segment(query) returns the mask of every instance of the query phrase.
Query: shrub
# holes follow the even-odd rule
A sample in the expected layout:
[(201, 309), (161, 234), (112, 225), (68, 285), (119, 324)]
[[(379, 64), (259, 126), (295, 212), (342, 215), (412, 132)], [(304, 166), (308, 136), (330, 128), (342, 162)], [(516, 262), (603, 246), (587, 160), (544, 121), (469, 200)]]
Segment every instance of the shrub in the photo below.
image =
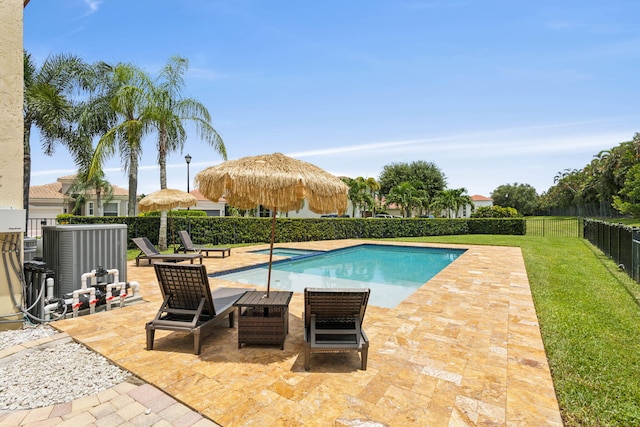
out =
[(521, 217), (521, 216), (516, 209), (511, 207), (491, 206), (483, 206), (478, 208), (471, 214), (471, 218), (510, 218)]
[(75, 216), (72, 214), (59, 214), (56, 216), (56, 220), (58, 224), (69, 224), (72, 219)]
[[(358, 238), (382, 238), (477, 234), (509, 234), (522, 235), (526, 233), (525, 218), (456, 218), (452, 219), (440, 218), (435, 219), (421, 218), (277, 218), (275, 241), (281, 242), (313, 241)], [(172, 242), (180, 241), (176, 233), (180, 230), (188, 230), (195, 244), (212, 244), (269, 243), (271, 233), (271, 218), (265, 218), (190, 216), (169, 217), (167, 241)], [(146, 236), (156, 245), (159, 232), (159, 216), (117, 217), (81, 217), (73, 216), (68, 220), (76, 224), (107, 223), (127, 224), (129, 242), (132, 237)]]
[[(207, 212), (200, 210), (172, 210), (168, 212), (168, 216), (175, 217), (196, 217), (207, 216)], [(139, 216), (146, 217), (160, 217), (162, 211), (152, 211), (144, 213), (140, 213)]]

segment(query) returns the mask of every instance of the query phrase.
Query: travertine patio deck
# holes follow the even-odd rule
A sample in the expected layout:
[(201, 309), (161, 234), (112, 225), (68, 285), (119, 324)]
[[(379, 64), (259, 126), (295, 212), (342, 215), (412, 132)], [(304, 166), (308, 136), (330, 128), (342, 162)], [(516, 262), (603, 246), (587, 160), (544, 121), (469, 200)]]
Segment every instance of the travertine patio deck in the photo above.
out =
[[(129, 263), (127, 280), (140, 282), (142, 295), (147, 302), (103, 313), (55, 322), (54, 326), (219, 424), (225, 426), (259, 425), (270, 426), (386, 425), (391, 426), (456, 426), (479, 425), (558, 426), (562, 424), (520, 248), (507, 247), (463, 246), (469, 249), (447, 268), (393, 310), (369, 305), (364, 325), (371, 342), (367, 371), (360, 371), (356, 354), (313, 355), (309, 373), (303, 370), (302, 328), (303, 295), (295, 293), (290, 306), (290, 330), (283, 351), (275, 346), (247, 346), (237, 349), (237, 330), (220, 325), (204, 340), (202, 354), (192, 355), (192, 338), (182, 334), (156, 331), (155, 350), (146, 352), (144, 323), (153, 317), (162, 302), (152, 267)], [(204, 259), (209, 273), (267, 261), (269, 256), (247, 253), (254, 248), (234, 248), (230, 257)], [(282, 244), (286, 247), (332, 249), (366, 242), (351, 240)], [(244, 286), (219, 279), (211, 279), (212, 286)]]

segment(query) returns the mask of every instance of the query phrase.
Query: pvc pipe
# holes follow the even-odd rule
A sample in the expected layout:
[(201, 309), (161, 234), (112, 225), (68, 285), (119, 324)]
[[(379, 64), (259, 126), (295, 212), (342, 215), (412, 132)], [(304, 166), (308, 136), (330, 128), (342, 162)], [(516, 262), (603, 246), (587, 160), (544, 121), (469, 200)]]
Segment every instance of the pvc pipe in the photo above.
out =
[(82, 290), (87, 289), (87, 279), (91, 277), (95, 277), (95, 270), (91, 270), (93, 271), (87, 273), (83, 273), (81, 276), (81, 288)]
[(132, 297), (139, 297), (140, 287), (139, 283), (135, 281), (131, 281), (133, 282), (129, 282), (130, 290), (131, 288), (133, 293)]
[(51, 319), (51, 312), (55, 311), (58, 307), (58, 303), (51, 303), (53, 304), (49, 304), (44, 307), (44, 320), (46, 321), (50, 321)]
[[(90, 278), (96, 278), (97, 273), (95, 269), (90, 272), (86, 273), (83, 273), (81, 277), (81, 289), (86, 289), (87, 287), (87, 279)], [(109, 270), (105, 270), (108, 274), (112, 274), (114, 277), (114, 282), (112, 283), (118, 283), (119, 281), (119, 273), (118, 269), (107, 269)], [(97, 283), (97, 278), (96, 280), (96, 285)]]
[(46, 290), (47, 288), (46, 295), (46, 299), (47, 301), (53, 298), (54, 288), (54, 279), (52, 278), (47, 278), (46, 281)]
[(107, 311), (111, 309), (111, 305), (113, 301), (116, 297), (114, 297), (112, 292), (114, 288), (122, 290), (119, 295), (120, 301), (120, 308), (124, 307), (127, 297), (134, 298), (139, 297), (140, 290), (140, 286), (138, 282), (133, 281), (129, 283), (129, 287), (131, 295), (126, 293), (126, 282), (114, 283), (108, 284), (106, 288), (106, 302), (107, 306), (106, 309)]
[(108, 274), (112, 274), (114, 276), (113, 279), (113, 283), (119, 283), (119, 273), (118, 269), (110, 269), (106, 270)]
[(95, 312), (95, 308), (97, 301), (95, 297), (95, 287), (89, 287), (89, 288), (77, 290), (73, 291), (73, 297), (72, 301), (73, 315), (74, 318), (78, 316), (79, 309), (81, 304), (79, 300), (79, 295), (89, 293), (90, 297), (89, 298), (89, 305), (90, 313), (88, 314), (92, 314)]
[(127, 296), (126, 291), (126, 282), (121, 282), (119, 283), (111, 283), (106, 286), (106, 309), (107, 311), (111, 309), (112, 300), (116, 298), (112, 295), (112, 290), (115, 288), (121, 291), (119, 295), (120, 299), (120, 307), (122, 308), (124, 305), (124, 300)]

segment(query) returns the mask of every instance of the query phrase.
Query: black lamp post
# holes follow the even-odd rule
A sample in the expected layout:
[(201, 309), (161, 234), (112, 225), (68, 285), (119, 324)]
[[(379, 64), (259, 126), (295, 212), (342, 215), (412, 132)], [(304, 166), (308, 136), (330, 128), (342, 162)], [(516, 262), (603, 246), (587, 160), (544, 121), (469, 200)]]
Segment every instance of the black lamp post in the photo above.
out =
[(187, 193), (191, 192), (190, 191), (189, 182), (189, 165), (192, 159), (192, 158), (188, 153), (185, 157), (185, 160), (187, 164)]
[[(190, 186), (189, 169), (189, 165), (191, 161), (192, 157), (188, 154), (185, 156), (185, 160), (187, 164), (187, 193), (191, 192), (190, 191)], [(188, 211), (191, 208), (187, 208)]]

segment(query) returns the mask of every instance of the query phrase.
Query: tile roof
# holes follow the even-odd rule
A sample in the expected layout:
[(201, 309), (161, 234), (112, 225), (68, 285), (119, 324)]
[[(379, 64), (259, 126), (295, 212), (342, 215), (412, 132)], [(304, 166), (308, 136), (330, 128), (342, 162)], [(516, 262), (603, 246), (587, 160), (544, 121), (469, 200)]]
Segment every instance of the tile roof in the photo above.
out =
[[(58, 178), (58, 182), (36, 186), (31, 186), (29, 190), (29, 199), (63, 199), (67, 196), (61, 192), (62, 186), (61, 178)], [(114, 196), (128, 196), (128, 190), (116, 185), (112, 185)], [(89, 194), (95, 194), (95, 191), (91, 190)], [(64, 180), (70, 177), (62, 177)]]
[(29, 189), (29, 199), (64, 199), (65, 195), (61, 193), (61, 189), (62, 185), (60, 182), (57, 182), (48, 184), (36, 186), (31, 186)]
[[(198, 200), (201, 201), (208, 201), (209, 199), (204, 196), (198, 189), (194, 189), (189, 192), (191, 194)], [(224, 197), (221, 197), (218, 202), (224, 202), (226, 201)]]
[(472, 201), (492, 201), (492, 199), (481, 195), (472, 195), (471, 197)]

